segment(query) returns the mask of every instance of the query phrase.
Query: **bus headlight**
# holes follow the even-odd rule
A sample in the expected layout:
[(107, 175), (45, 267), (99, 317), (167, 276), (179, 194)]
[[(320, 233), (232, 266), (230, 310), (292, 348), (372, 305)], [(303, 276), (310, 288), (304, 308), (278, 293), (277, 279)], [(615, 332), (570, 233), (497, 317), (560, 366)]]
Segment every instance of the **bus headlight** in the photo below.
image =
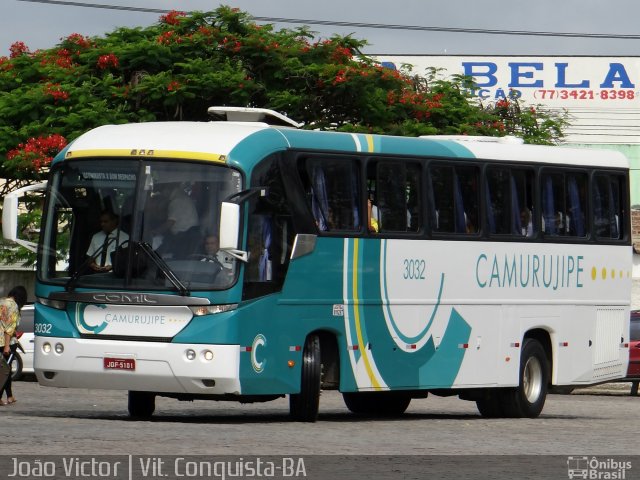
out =
[(42, 345), (42, 349), (43, 353), (48, 354), (51, 352), (51, 344), (47, 343), (45, 343)]
[(206, 361), (210, 361), (212, 360), (214, 356), (213, 352), (209, 350), (205, 350), (203, 353), (203, 357)]
[(192, 349), (188, 349), (187, 351), (186, 349), (185, 355), (187, 359), (187, 360), (191, 361), (195, 359), (196, 357), (196, 352)]
[(64, 348), (63, 344), (59, 343), (56, 343), (54, 348), (56, 353), (58, 354), (62, 354), (64, 350)]
[(238, 304), (224, 304), (220, 305), (205, 305), (191, 306), (189, 307), (192, 312), (194, 316), (201, 316), (211, 314), (216, 314), (225, 312), (237, 309)]

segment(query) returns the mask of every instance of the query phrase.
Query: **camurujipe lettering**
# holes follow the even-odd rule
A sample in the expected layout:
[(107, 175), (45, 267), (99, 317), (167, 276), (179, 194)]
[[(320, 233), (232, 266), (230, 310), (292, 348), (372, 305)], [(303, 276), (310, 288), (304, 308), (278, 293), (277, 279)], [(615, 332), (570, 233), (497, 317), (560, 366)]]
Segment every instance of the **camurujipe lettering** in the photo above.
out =
[(563, 255), (550, 254), (546, 255), (529, 254), (497, 255), (489, 256), (483, 253), (477, 258), (475, 271), (477, 284), (481, 288), (546, 288), (554, 290), (561, 288), (582, 288), (583, 256)]
[(139, 314), (117, 313), (107, 313), (105, 316), (105, 321), (110, 324), (121, 323), (144, 325), (165, 325), (165, 316), (158, 314)]

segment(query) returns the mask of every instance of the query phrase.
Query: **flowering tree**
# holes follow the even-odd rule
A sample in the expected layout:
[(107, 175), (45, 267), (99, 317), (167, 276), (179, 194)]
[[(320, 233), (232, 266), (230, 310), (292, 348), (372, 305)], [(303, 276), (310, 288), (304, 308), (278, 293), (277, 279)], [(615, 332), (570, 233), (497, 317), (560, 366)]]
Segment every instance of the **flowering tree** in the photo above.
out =
[(120, 28), (102, 37), (89, 38), (76, 33), (65, 38), (54, 48), (32, 52), (21, 41), (12, 44), (9, 57), (0, 57), (0, 177), (9, 179), (0, 195), (20, 185), (41, 179), (47, 172), (52, 156), (69, 142), (87, 130), (100, 125), (158, 120), (207, 120), (207, 106), (222, 105), (267, 107), (285, 113), (308, 128), (406, 135), (441, 134), (500, 135), (511, 133), (522, 135), (530, 143), (553, 143), (562, 137), (563, 119), (520, 107), (516, 99), (506, 99), (496, 104), (480, 105), (471, 98), (471, 80), (460, 76), (448, 81), (441, 79), (435, 70), (424, 76), (415, 75), (407, 68), (392, 70), (381, 66), (359, 52), (365, 42), (348, 36), (313, 42), (313, 36), (306, 27), (276, 31), (270, 26), (257, 25), (244, 13), (225, 6), (211, 12), (182, 13), (174, 12), (162, 16), (157, 24), (147, 28)]

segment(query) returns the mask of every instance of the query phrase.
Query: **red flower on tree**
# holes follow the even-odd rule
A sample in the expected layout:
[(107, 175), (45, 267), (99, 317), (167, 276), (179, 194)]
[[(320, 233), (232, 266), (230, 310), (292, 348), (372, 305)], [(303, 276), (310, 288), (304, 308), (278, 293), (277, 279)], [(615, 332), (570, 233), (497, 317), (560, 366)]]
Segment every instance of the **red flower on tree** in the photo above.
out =
[(55, 103), (57, 104), (59, 100), (65, 101), (69, 98), (69, 94), (60, 87), (60, 84), (56, 83), (47, 83), (44, 88), (44, 94), (53, 97)]
[(180, 22), (179, 18), (187, 16), (186, 15), (186, 13), (181, 11), (172, 11), (167, 14), (160, 17), (160, 21), (167, 24), (172, 25), (178, 25)]
[(30, 53), (28, 48), (24, 42), (14, 42), (10, 47), (10, 58), (15, 58), (22, 55)]
[(173, 31), (171, 30), (166, 32), (165, 32), (157, 37), (157, 42), (161, 44), (168, 45), (175, 42), (176, 43), (180, 43), (182, 42), (182, 38)]
[(99, 56), (97, 64), (98, 68), (104, 70), (110, 68), (117, 68), (119, 64), (118, 58), (115, 54), (111, 53), (109, 54)]
[(82, 49), (88, 49), (91, 45), (89, 38), (77, 33), (73, 33), (66, 38), (67, 41), (73, 44)]
[(10, 150), (7, 154), (7, 159), (12, 162), (18, 162), (23, 166), (29, 165), (35, 170), (39, 170), (49, 165), (55, 155), (67, 145), (66, 138), (58, 134), (53, 134), (46, 136), (42, 136), (29, 138), (26, 143), (20, 143), (16, 149)]
[(331, 56), (332, 60), (336, 62), (342, 62), (347, 61), (352, 59), (353, 55), (352, 51), (348, 47), (343, 47), (337, 46)]
[(167, 86), (167, 90), (170, 92), (177, 91), (180, 89), (181, 85), (178, 81), (174, 80), (171, 80)]
[(6, 71), (10, 70), (14, 68), (14, 65), (11, 63), (9, 63), (9, 58), (5, 56), (1, 57), (0, 58), (0, 70), (5, 71)]
[(59, 67), (64, 68), (72, 68), (73, 64), (71, 57), (71, 53), (66, 49), (60, 49), (57, 53), (57, 57), (55, 62)]

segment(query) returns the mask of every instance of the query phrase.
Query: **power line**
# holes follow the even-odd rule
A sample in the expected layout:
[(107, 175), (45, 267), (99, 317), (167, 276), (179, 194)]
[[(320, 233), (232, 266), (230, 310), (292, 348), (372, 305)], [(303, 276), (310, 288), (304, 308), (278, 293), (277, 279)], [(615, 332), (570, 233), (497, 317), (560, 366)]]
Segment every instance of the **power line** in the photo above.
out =
[(139, 7), (134, 7), (115, 5), (87, 3), (73, 1), (59, 0), (16, 0), (18, 1), (30, 3), (38, 3), (55, 5), (66, 6), (82, 7), (98, 9), (107, 9), (114, 10), (133, 11), (147, 13), (158, 13), (163, 14), (168, 13), (172, 10), (147, 8)]
[[(367, 28), (410, 31), (424, 31), (492, 35), (529, 36), (600, 39), (640, 40), (640, 35), (628, 34), (587, 33), (510, 30), (467, 28), (429, 26), (350, 22), (327, 20), (297, 19), (278, 17), (271, 17), (251, 16), (252, 19), (259, 22), (300, 24), (307, 25), (318, 25), (340, 27)], [(147, 13), (166, 14), (172, 10), (117, 5), (90, 3), (62, 0), (16, 0), (23, 2), (67, 6), (140, 12)]]

